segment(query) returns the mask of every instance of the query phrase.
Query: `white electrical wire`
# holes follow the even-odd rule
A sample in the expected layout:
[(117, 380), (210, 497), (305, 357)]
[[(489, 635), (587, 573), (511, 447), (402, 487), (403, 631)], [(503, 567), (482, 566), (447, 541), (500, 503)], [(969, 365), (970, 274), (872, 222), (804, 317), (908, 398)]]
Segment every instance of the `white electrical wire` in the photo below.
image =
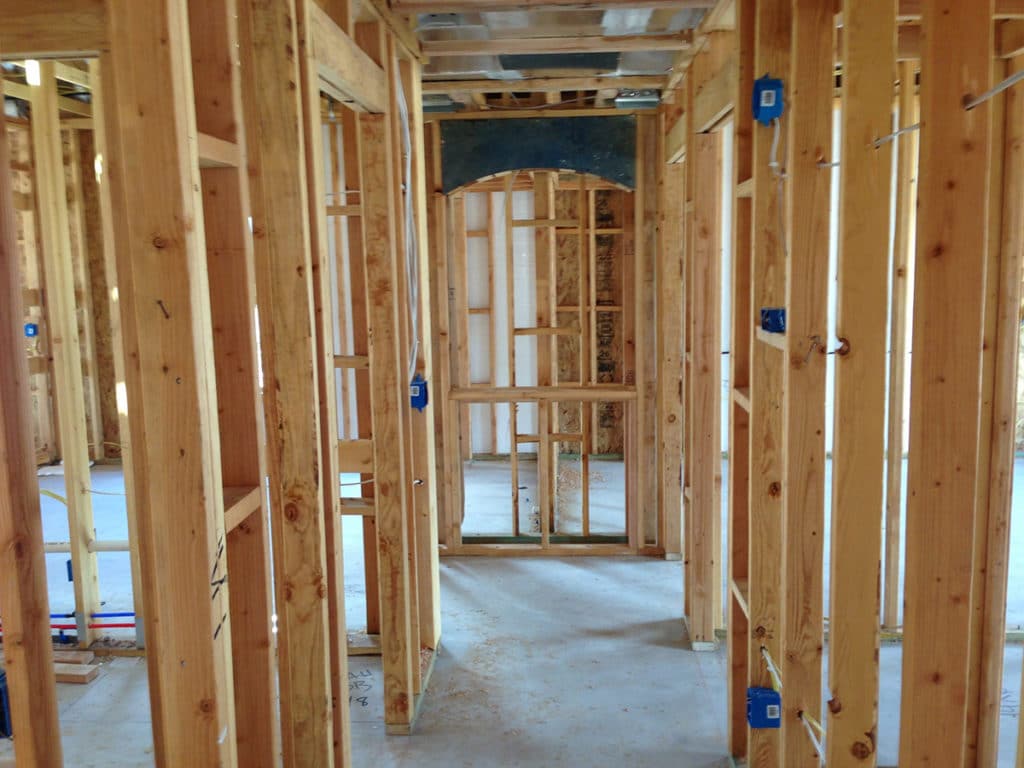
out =
[[(774, 118), (772, 122), (774, 126), (774, 134), (770, 152), (769, 165), (777, 180), (777, 201), (780, 244), (784, 255), (788, 255), (788, 246), (785, 222), (784, 182), (787, 177), (784, 169), (778, 158), (781, 130), (781, 118)], [(785, 147), (783, 147), (783, 157), (785, 154)]]
[(417, 231), (414, 213), (412, 174), (412, 154), (410, 120), (403, 87), (400, 81), (397, 92), (402, 138), (403, 164), (403, 191), (405, 230), (405, 259), (407, 288), (410, 314), (411, 337), (408, 380), (411, 382), (415, 374), (419, 345), (418, 310), (419, 295), (418, 274), (418, 252)]
[[(800, 719), (806, 730), (818, 755), (820, 764), (825, 765), (826, 758), (825, 756), (824, 733), (817, 721), (801, 712)], [(815, 730), (816, 727), (821, 733), (820, 740)]]

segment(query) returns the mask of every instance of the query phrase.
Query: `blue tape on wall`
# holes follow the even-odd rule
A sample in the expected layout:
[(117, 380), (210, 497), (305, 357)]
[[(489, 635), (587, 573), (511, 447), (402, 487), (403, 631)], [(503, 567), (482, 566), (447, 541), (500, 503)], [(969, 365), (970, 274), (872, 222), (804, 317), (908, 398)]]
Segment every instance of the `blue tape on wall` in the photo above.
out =
[(631, 115), (609, 117), (455, 120), (441, 121), (443, 192), (448, 192), (484, 177), (507, 171), (525, 169), (560, 169), (589, 173), (634, 189), (636, 174), (636, 117)]

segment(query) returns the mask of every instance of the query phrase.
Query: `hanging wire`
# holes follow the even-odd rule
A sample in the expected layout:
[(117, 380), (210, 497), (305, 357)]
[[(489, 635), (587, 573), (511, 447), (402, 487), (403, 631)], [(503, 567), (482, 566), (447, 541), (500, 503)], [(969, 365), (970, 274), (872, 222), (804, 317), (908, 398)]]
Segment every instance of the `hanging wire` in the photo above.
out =
[(818, 755), (820, 764), (825, 765), (825, 747), (824, 742), (825, 734), (820, 722), (810, 715), (801, 710), (799, 717)]
[(771, 656), (766, 646), (761, 646), (760, 651), (766, 663), (768, 671), (772, 679), (772, 683), (773, 689), (777, 692), (781, 692), (783, 687), (781, 678), (778, 669)]
[(1024, 69), (1005, 79), (994, 87), (974, 98), (965, 102), (964, 109), (970, 111), (988, 100), (1011, 87), (1024, 79)]
[[(769, 166), (777, 181), (777, 203), (780, 244), (784, 255), (788, 254), (788, 244), (785, 226), (784, 181), (788, 177), (778, 157), (781, 131), (781, 118), (774, 118), (772, 122), (774, 126), (774, 134), (769, 157)], [(784, 145), (781, 153), (785, 157), (786, 149)]]
[(404, 202), (406, 274), (407, 288), (410, 316), (411, 338), (409, 354), (409, 367), (408, 380), (411, 382), (416, 372), (416, 365), (419, 348), (418, 305), (419, 301), (418, 248), (416, 224), (413, 210), (412, 153), (409, 111), (401, 82), (397, 91), (402, 136), (403, 168), (402, 189)]
[(901, 135), (920, 129), (921, 125), (920, 123), (915, 123), (878, 138), (871, 144), (876, 150), (887, 143), (892, 141)]

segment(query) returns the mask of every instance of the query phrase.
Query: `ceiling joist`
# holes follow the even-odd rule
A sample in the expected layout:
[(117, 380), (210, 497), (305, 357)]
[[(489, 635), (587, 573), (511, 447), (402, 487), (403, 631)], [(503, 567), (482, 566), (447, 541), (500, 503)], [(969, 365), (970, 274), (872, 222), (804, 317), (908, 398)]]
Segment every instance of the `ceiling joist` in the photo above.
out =
[(656, 35), (559, 37), (515, 38), (508, 39), (427, 41), (422, 43), (423, 52), (432, 56), (511, 55), (518, 54), (549, 54), (638, 51), (683, 50), (692, 46), (693, 30), (684, 30), (676, 33)]
[(547, 92), (574, 91), (593, 91), (607, 89), (626, 89), (631, 90), (660, 89), (664, 87), (666, 80), (664, 76), (642, 76), (557, 77), (510, 80), (476, 79), (472, 80), (445, 80), (423, 81), (423, 93), (448, 93), (452, 92), (479, 93)]

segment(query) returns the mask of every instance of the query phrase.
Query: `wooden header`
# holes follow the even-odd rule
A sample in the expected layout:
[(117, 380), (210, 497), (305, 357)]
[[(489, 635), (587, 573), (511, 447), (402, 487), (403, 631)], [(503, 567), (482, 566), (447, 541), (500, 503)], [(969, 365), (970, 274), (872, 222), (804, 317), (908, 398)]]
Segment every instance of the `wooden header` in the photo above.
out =
[(0, 50), (4, 59), (49, 58), (96, 55), (109, 49), (105, 4), (104, 0), (34, 0), (30, 3), (23, 0), (0, 0)]
[(605, 402), (634, 400), (638, 397), (634, 387), (618, 385), (614, 386), (600, 386), (516, 387), (493, 387), (477, 386), (453, 388), (448, 398), (453, 401), (472, 402)]
[(372, 113), (382, 113), (386, 111), (387, 83), (383, 71), (319, 6), (313, 5), (310, 16), (310, 44), (324, 91), (357, 110)]

